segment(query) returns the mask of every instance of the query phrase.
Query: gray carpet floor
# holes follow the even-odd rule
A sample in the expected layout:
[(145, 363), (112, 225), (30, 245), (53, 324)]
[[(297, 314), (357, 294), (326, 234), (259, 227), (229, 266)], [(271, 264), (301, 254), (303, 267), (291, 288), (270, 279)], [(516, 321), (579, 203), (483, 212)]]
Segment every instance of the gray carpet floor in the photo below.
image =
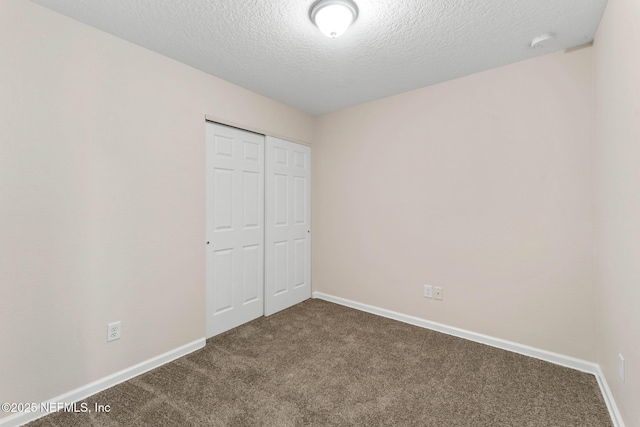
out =
[(90, 409), (96, 403), (111, 405), (111, 413), (56, 413), (32, 422), (30, 426), (400, 426), (613, 426), (594, 376), (524, 356), (398, 322), (319, 300), (310, 300), (267, 318), (261, 318), (208, 340), (205, 348), (86, 399)]

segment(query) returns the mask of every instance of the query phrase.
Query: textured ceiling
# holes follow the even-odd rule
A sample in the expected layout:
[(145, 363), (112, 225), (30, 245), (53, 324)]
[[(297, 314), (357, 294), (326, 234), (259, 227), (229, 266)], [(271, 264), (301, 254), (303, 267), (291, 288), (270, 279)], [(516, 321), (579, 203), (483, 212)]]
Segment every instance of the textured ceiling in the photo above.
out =
[[(324, 37), (308, 18), (311, 0), (32, 0), (36, 3), (234, 83), (312, 114), (317, 115), (540, 55), (584, 44), (592, 41), (607, 0), (356, 0), (360, 11), (357, 21), (342, 37), (335, 39)], [(530, 44), (532, 37), (549, 32), (555, 34), (555, 41), (543, 49), (531, 49)]]

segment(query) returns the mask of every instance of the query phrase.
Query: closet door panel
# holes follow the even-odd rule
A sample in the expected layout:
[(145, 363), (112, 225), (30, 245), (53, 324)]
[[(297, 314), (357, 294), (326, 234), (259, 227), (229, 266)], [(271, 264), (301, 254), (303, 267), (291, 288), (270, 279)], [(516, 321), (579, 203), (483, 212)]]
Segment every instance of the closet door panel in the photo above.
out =
[(206, 213), (206, 259), (206, 335), (210, 337), (240, 325), (263, 315), (264, 311), (264, 136), (207, 122), (206, 135)]
[(268, 136), (266, 140), (265, 197), (265, 315), (270, 315), (310, 298), (311, 294), (310, 273), (310, 159), (311, 151), (309, 147)]

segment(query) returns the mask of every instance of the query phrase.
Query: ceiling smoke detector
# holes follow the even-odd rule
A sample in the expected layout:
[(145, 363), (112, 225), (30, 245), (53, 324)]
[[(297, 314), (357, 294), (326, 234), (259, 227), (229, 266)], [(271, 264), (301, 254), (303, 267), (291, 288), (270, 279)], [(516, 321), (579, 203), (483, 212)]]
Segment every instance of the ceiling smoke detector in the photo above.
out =
[(542, 49), (548, 47), (553, 43), (554, 39), (554, 38), (553, 34), (549, 33), (545, 33), (538, 36), (532, 39), (531, 44), (531, 48), (536, 49)]

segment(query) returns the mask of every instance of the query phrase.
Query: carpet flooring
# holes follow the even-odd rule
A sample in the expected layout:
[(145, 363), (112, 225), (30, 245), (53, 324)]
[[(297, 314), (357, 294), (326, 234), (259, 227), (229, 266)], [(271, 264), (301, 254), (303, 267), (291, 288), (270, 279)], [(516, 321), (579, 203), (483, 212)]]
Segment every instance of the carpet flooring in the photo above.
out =
[(613, 426), (594, 376), (524, 356), (369, 314), (320, 300), (309, 300), (268, 318), (261, 318), (208, 340), (205, 348), (93, 396), (85, 401), (92, 409), (95, 403), (111, 405), (110, 413), (56, 413), (30, 423), (32, 427), (57, 426), (445, 426), (581, 426)]

